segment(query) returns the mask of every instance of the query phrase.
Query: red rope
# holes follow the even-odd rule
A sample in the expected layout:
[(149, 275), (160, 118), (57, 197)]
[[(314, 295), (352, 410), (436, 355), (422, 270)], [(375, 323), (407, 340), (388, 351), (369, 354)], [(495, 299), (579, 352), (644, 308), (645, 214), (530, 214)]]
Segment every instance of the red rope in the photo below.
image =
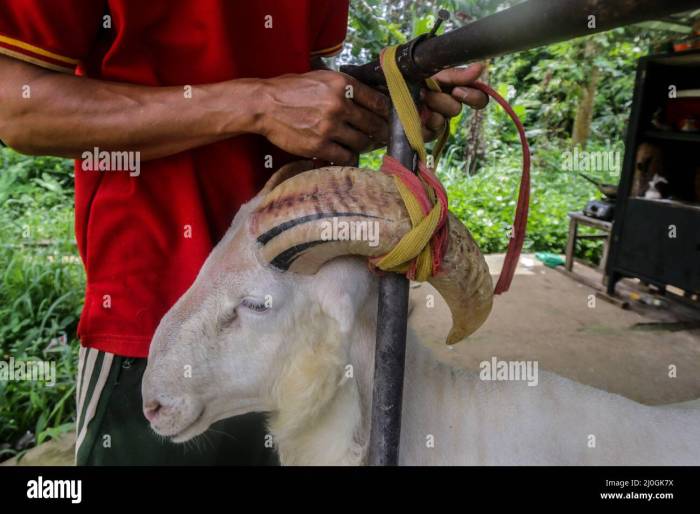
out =
[(489, 86), (477, 81), (470, 86), (478, 89), (493, 98), (505, 110), (516, 126), (521, 142), (523, 158), (522, 173), (514, 219), (512, 236), (509, 242), (500, 276), (493, 294), (499, 294), (508, 291), (517, 267), (525, 238), (529, 206), (531, 154), (524, 127), (518, 116), (505, 99)]

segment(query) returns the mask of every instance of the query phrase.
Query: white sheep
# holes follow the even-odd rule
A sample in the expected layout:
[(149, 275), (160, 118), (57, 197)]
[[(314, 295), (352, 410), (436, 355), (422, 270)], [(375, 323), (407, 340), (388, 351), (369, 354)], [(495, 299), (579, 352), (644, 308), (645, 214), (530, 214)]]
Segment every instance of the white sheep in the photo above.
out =
[[(143, 383), (144, 410), (155, 432), (181, 443), (205, 432), (217, 420), (256, 411), (269, 413), (269, 427), (284, 465), (356, 465), (365, 463), (368, 441), (376, 322), (377, 278), (367, 267), (366, 256), (382, 255), (410, 225), (391, 180), (379, 173), (348, 168), (331, 168), (298, 174), (304, 167), (291, 167), (279, 171), (257, 197), (241, 209), (223, 240), (212, 252), (193, 285), (163, 318), (153, 339)], [(651, 407), (541, 371), (536, 388), (521, 382), (483, 382), (475, 372), (454, 369), (436, 361), (430, 351), (416, 341), (409, 329), (400, 456), (402, 464), (619, 464), (700, 464), (700, 407), (696, 401), (673, 406)], [(431, 281), (452, 309), (453, 321), (450, 342), (458, 341), (481, 326), (491, 308), (491, 280), (485, 262), (465, 228), (454, 218), (450, 218), (450, 240), (442, 275)], [(328, 213), (378, 221), (382, 244), (373, 249), (357, 241), (323, 241), (317, 236)]]

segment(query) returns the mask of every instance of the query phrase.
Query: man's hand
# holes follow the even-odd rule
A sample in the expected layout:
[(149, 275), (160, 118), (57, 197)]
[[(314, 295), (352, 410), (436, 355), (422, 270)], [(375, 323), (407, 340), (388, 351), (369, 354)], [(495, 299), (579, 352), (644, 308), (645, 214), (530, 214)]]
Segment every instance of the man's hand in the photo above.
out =
[(429, 140), (434, 139), (439, 131), (444, 125), (446, 119), (456, 116), (461, 112), (462, 103), (476, 109), (483, 109), (488, 103), (488, 96), (479, 90), (468, 87), (482, 74), (484, 67), (482, 63), (476, 63), (464, 68), (454, 68), (443, 70), (432, 77), (445, 89), (453, 88), (450, 94), (434, 92), (429, 90), (422, 90), (423, 107), (421, 114), (424, 125), (424, 139)]
[(349, 164), (355, 162), (355, 154), (384, 145), (388, 139), (388, 120), (390, 105), (388, 97), (345, 74), (327, 70), (320, 70), (298, 75), (286, 75), (265, 80), (260, 101), (263, 106), (258, 131), (277, 146), (295, 155), (323, 160), (338, 164)]

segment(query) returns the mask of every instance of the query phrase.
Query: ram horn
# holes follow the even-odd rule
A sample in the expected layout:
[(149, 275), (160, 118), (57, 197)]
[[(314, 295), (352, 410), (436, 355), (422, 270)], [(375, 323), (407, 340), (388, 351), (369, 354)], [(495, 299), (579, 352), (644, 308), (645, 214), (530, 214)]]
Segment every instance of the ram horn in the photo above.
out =
[[(326, 262), (336, 257), (347, 255), (374, 257), (386, 254), (411, 227), (410, 219), (391, 176), (379, 172), (351, 167), (328, 167), (305, 171), (303, 166), (284, 167), (272, 177), (261, 193), (259, 202), (251, 215), (249, 227), (253, 236), (257, 241), (260, 258), (279, 270), (312, 275)], [(453, 324), (447, 340), (447, 344), (454, 344), (472, 333), (482, 325), (491, 310), (493, 289), (488, 267), (477, 245), (466, 227), (451, 213), (448, 218), (449, 238), (447, 251), (444, 255), (440, 273), (429, 280), (445, 300), (451, 311)]]

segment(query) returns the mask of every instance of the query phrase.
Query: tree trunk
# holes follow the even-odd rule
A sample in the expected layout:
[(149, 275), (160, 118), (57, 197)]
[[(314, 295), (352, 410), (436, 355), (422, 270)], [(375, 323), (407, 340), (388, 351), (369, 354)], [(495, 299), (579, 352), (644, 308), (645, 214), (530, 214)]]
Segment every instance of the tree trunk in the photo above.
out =
[[(465, 155), (466, 171), (468, 175), (475, 175), (481, 162), (483, 161), (486, 149), (485, 144), (483, 126), (485, 118), (485, 110), (473, 110), (467, 124), (468, 130), (468, 134), (465, 147)], [(484, 71), (480, 80), (488, 85), (489, 82), (488, 61), (486, 61)]]
[[(600, 76), (600, 71), (595, 64), (591, 64), (588, 82), (582, 92), (579, 102), (574, 122), (572, 134), (572, 144), (585, 147), (589, 138), (598, 83)], [(595, 55), (598, 48), (593, 39), (589, 39), (586, 43), (583, 56), (587, 59), (592, 59)]]

